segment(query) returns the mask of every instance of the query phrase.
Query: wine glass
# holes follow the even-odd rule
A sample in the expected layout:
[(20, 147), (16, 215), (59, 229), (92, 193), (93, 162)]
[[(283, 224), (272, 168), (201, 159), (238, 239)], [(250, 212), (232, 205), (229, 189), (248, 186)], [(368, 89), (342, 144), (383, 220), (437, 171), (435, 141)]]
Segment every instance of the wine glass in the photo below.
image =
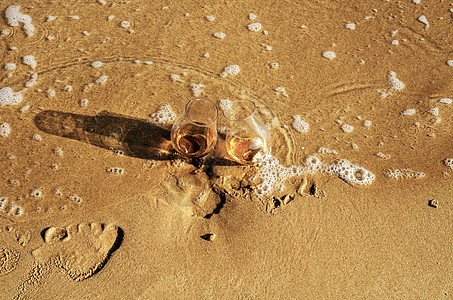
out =
[(228, 122), (226, 137), (226, 146), (228, 154), (238, 163), (246, 165), (254, 165), (260, 162), (270, 151), (270, 146), (271, 138), (269, 130), (264, 124), (256, 111), (256, 106), (254, 102), (250, 100), (237, 100), (235, 101), (230, 101), (224, 110), (224, 115)]
[(216, 105), (206, 98), (194, 98), (186, 104), (184, 113), (180, 116), (172, 126), (171, 135), (172, 142), (177, 152), (186, 157), (193, 158), (203, 157), (213, 150), (217, 140), (216, 122), (218, 115), (218, 111)]

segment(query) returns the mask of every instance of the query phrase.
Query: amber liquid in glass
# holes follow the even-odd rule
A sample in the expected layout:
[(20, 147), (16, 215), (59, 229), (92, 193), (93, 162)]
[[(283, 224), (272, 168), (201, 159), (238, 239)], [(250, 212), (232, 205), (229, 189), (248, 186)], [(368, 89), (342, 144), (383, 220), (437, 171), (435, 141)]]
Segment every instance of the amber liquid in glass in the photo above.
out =
[(227, 141), (227, 150), (229, 154), (235, 159), (240, 162), (246, 164), (254, 164), (253, 160), (254, 156), (262, 150), (261, 147), (257, 148), (253, 146), (253, 140), (250, 138), (244, 138), (233, 136)]
[(216, 136), (214, 131), (209, 128), (205, 128), (201, 129), (196, 126), (188, 124), (177, 129), (174, 133), (174, 138), (178, 152), (188, 157), (199, 157), (203, 156), (209, 152), (214, 146), (216, 141)]

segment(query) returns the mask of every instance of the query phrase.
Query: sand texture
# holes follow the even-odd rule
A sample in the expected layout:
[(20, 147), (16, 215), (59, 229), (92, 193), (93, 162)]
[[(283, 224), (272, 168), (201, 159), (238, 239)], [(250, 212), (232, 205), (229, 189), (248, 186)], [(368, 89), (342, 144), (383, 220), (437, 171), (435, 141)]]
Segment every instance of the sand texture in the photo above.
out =
[[(0, 11), (0, 299), (450, 299), (453, 294), (453, 54), (453, 2), (432, 0), (410, 1), (229, 1), (1, 0)], [(259, 166), (243, 166), (231, 161), (225, 149), (225, 132), (229, 127), (222, 113), (231, 100), (251, 99), (271, 136), (271, 154)], [(170, 137), (172, 125), (183, 112), (186, 102), (195, 97), (208, 97), (219, 109), (217, 146), (205, 159), (188, 160), (175, 153)]]

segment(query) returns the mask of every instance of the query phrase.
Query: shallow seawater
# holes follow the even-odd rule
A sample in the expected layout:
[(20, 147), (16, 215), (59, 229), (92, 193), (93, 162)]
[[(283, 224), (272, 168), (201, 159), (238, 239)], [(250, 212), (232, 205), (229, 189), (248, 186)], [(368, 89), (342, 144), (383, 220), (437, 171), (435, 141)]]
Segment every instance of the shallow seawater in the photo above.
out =
[[(307, 158), (314, 154), (322, 165), (335, 165), (344, 158), (367, 172), (376, 174), (377, 184), (398, 179), (414, 180), (425, 176), (391, 176), (393, 170), (402, 169), (415, 174), (427, 174), (426, 180), (441, 178), (449, 171), (447, 167), (436, 172), (431, 167), (447, 159), (443, 140), (449, 131), (451, 105), (442, 102), (440, 97), (406, 94), (402, 91), (390, 92), (384, 99), (378, 88), (391, 91), (390, 83), (328, 86), (309, 97), (314, 98), (322, 95), (323, 99), (312, 105), (290, 107), (288, 102), (279, 104), (274, 97), (281, 97), (280, 92), (258, 94), (248, 90), (235, 80), (194, 67), (149, 57), (118, 58), (103, 60), (102, 66), (95, 68), (92, 61), (86, 59), (55, 65), (40, 72), (38, 88), (25, 93), (23, 104), (3, 108), (12, 112), (9, 118), (14, 127), (23, 126), (24, 130), (16, 131), (8, 138), (14, 142), (3, 147), (7, 158), (3, 160), (7, 205), (11, 214), (23, 216), (88, 208), (92, 205), (100, 205), (97, 200), (88, 199), (93, 191), (92, 182), (105, 186), (105, 190), (96, 192), (100, 198), (112, 199), (106, 205), (111, 205), (123, 199), (115, 199), (115, 190), (129, 190), (125, 182), (133, 182), (142, 187), (134, 192), (141, 193), (149, 191), (147, 181), (155, 186), (173, 167), (167, 162), (171, 151), (168, 131), (174, 118), (182, 113), (185, 102), (194, 97), (208, 97), (219, 106), (224, 100), (251, 99), (257, 103), (257, 112), (271, 130), (273, 158), (276, 169), (269, 174), (261, 172), (261, 178), (276, 177), (264, 191), (260, 190), (257, 195), (269, 194), (274, 191), (274, 185), (283, 190), (285, 186), (282, 179), (307, 174), (314, 176), (318, 171), (307, 166)], [(299, 132), (293, 128), (290, 111), (299, 113), (298, 118), (308, 124), (307, 132)], [(172, 119), (155, 119), (162, 107), (171, 112)], [(222, 172), (241, 173), (244, 167), (228, 165)], [(418, 114), (406, 116), (401, 112), (408, 106), (417, 108)], [(223, 149), (217, 149), (215, 156), (228, 161), (228, 157)], [(423, 160), (413, 159), (412, 153), (431, 153)], [(225, 129), (225, 121), (221, 116), (218, 121), (218, 128)], [(221, 131), (217, 148), (223, 147)], [(292, 174), (281, 170), (285, 167), (293, 168)], [(80, 99), (89, 99), (88, 105), (81, 105)], [(318, 170), (325, 174), (336, 172)], [(336, 174), (344, 180), (348, 176)], [(436, 145), (434, 154), (430, 149)], [(55, 96), (49, 90), (57, 91)]]
[[(99, 204), (98, 200), (89, 199), (93, 181), (106, 189), (95, 192), (101, 197), (112, 199), (102, 205), (113, 205), (122, 198), (115, 199), (115, 190), (125, 191), (129, 188), (125, 182), (133, 182), (139, 189), (133, 194), (148, 192), (174, 168), (170, 162), (172, 145), (169, 140), (169, 132), (174, 116), (181, 114), (186, 102), (196, 96), (208, 97), (218, 104), (223, 99), (253, 99), (257, 105), (257, 112), (269, 126), (275, 144), (273, 154), (286, 163), (291, 163), (294, 153), (294, 142), (289, 128), (280, 122), (278, 118), (260, 97), (243, 89), (236, 83), (205, 71), (171, 62), (155, 60), (148, 58), (106, 60), (101, 67), (95, 69), (90, 61), (67, 65), (56, 66), (40, 74), (39, 86), (44, 87), (27, 94), (19, 107), (31, 102), (31, 108), (19, 113), (16, 108), (6, 108), (14, 111), (17, 122), (25, 123), (26, 130), (14, 134), (10, 139), (21, 142), (23, 146), (19, 154), (12, 144), (4, 150), (14, 156), (12, 160), (4, 160), (4, 170), (8, 170), (9, 199), (15, 199), (25, 213), (22, 217), (50, 212), (63, 212), (75, 209), (85, 209)], [(223, 160), (234, 165), (219, 148), (219, 164)], [(61, 82), (60, 78), (70, 78), (71, 92), (67, 91), (68, 82)], [(89, 105), (83, 107), (78, 99), (89, 99)], [(225, 121), (219, 117), (218, 128), (225, 127)], [(57, 91), (55, 95), (47, 93), (49, 89)], [(108, 80), (95, 83), (102, 76)], [(178, 81), (171, 80), (174, 74), (178, 75)], [(47, 175), (34, 178), (34, 173)], [(194, 84), (199, 89), (194, 92)], [(218, 148), (224, 146), (220, 141)], [(160, 112), (164, 107), (167, 112)], [(21, 156), (27, 157), (25, 162)]]

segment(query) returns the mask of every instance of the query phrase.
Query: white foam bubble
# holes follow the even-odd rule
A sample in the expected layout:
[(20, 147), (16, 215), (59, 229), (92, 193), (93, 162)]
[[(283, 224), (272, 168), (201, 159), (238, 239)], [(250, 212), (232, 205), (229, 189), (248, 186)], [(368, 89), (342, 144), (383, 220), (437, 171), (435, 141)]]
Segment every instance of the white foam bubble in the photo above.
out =
[(257, 15), (253, 13), (250, 13), (249, 16), (250, 21), (251, 20), (255, 20), (257, 17)]
[(83, 92), (87, 92), (91, 89), (94, 84), (93, 83), (89, 83), (85, 85), (83, 89)]
[(28, 110), (31, 106), (30, 105), (26, 105), (24, 106), (19, 110), (22, 112), (22, 113)]
[(72, 195), (68, 197), (71, 201), (78, 203), (81, 203), (83, 201), (82, 198), (75, 194)]
[(97, 68), (101, 67), (103, 64), (103, 62), (99, 61), (94, 61), (96, 62), (92, 62), (91, 65), (92, 67)]
[(41, 188), (36, 188), (38, 189), (33, 190), (30, 192), (30, 196), (38, 198), (41, 198), (43, 194), (41, 190)]
[(12, 105), (16, 105), (22, 102), (23, 98), (22, 94), (20, 91), (15, 93), (11, 87), (6, 87), (1, 89), (0, 90), (0, 106)]
[(342, 130), (346, 133), (351, 133), (354, 129), (355, 128), (351, 125), (343, 124), (341, 127)]
[(372, 122), (368, 120), (366, 120), (363, 122), (363, 126), (366, 127), (368, 127), (372, 125)]
[(25, 87), (33, 87), (37, 82), (38, 77), (38, 73), (34, 73), (31, 75), (31, 79), (25, 83)]
[(63, 150), (60, 148), (55, 148), (53, 151), (55, 155), (59, 156), (63, 156)]
[(87, 107), (88, 103), (88, 99), (81, 99), (80, 102), (80, 107)]
[(425, 24), (425, 29), (429, 28), (429, 26), (430, 28), (429, 23), (426, 17), (427, 16), (422, 15), (418, 17), (417, 20), (422, 23)]
[(329, 149), (330, 148), (321, 147), (318, 149), (318, 153), (321, 154), (333, 154), (337, 155), (339, 153), (335, 150)]
[(274, 90), (279, 93), (281, 93), (284, 97), (288, 97), (289, 95), (287, 93), (285, 88), (283, 87), (276, 87)]
[(428, 113), (432, 114), (434, 116), (438, 116), (439, 114), (439, 108), (435, 107), (436, 108), (430, 108), (432, 109), (428, 110)]
[(226, 111), (230, 109), (232, 104), (231, 100), (227, 99), (221, 99), (219, 102), (219, 104), (220, 108), (224, 111)]
[(297, 115), (293, 116), (294, 120), (292, 124), (292, 127), (297, 131), (301, 133), (305, 133), (308, 132), (309, 128), (309, 124), (306, 121), (302, 120), (300, 115)]
[(252, 23), (248, 25), (248, 29), (251, 31), (256, 32), (261, 30), (262, 28), (262, 24), (260, 23)]
[(335, 58), (336, 58), (336, 54), (332, 51), (326, 51), (322, 53), (322, 55), (323, 57), (328, 59), (331, 60)]
[(18, 26), (20, 22), (21, 23), (24, 23), (24, 29), (26, 33), (27, 36), (33, 36), (35, 28), (32, 24), (32, 19), (29, 15), (23, 14), (19, 12), (21, 6), (13, 5), (8, 7), (5, 11), (5, 16), (7, 19), (9, 25), (12, 26)]
[(263, 46), (265, 51), (271, 51), (273, 49), (272, 46), (264, 44), (261, 44), (261, 46)]
[(33, 140), (40, 142), (42, 141), (42, 136), (38, 134), (34, 134), (32, 137)]
[(421, 2), (421, 0), (413, 0), (411, 1), (415, 4), (420, 4)]
[(46, 91), (48, 96), (50, 97), (54, 97), (56, 93), (55, 90), (51, 89), (49, 89)]
[(397, 91), (401, 90), (405, 88), (405, 84), (403, 82), (396, 78), (396, 73), (393, 71), (389, 71), (388, 74), (389, 92)]
[(345, 28), (352, 30), (355, 30), (356, 24), (352, 23), (347, 23), (346, 25), (345, 23)]
[(399, 45), (399, 41), (397, 40), (392, 40), (391, 44), (396, 46)]
[(107, 82), (108, 78), (108, 76), (107, 75), (103, 75), (99, 77), (95, 82), (95, 83), (100, 84), (105, 84)]
[(23, 57), (23, 63), (30, 66), (31, 67), (33, 68), (31, 69), (35, 69), (37, 65), (36, 61), (33, 55), (28, 55)]
[(4, 67), (5, 70), (7, 70), (11, 71), (16, 69), (16, 64), (14, 63), (6, 63)]
[(446, 166), (453, 170), (453, 158), (448, 158), (443, 161)]
[(53, 21), (59, 17), (57, 16), (48, 16), (47, 18), (47, 22)]
[(415, 114), (416, 113), (416, 109), (407, 109), (403, 111), (402, 110), (401, 115), (406, 116), (410, 116)]
[(150, 122), (154, 124), (169, 124), (173, 123), (176, 119), (176, 115), (171, 108), (172, 107), (168, 104), (162, 104), (156, 112), (151, 115), (151, 119)]
[(3, 123), (1, 124), (0, 125), (0, 136), (4, 137), (8, 137), (11, 132), (11, 128), (9, 124), (7, 123)]
[(23, 210), (21, 206), (18, 205), (11, 201), (10, 200), (9, 206), (10, 204), (10, 208), (8, 214), (11, 215), (19, 216), (23, 214)]
[(447, 104), (451, 104), (453, 101), (452, 99), (448, 98), (443, 98), (439, 100), (439, 103)]
[(206, 16), (206, 19), (211, 22), (215, 21), (215, 17), (213, 16)]
[(63, 193), (62, 193), (60, 188), (55, 188), (54, 191), (55, 194), (61, 197), (62, 195), (63, 197)]
[(192, 91), (195, 97), (199, 97), (204, 91), (205, 85), (201, 83), (197, 84), (193, 83), (191, 85)]
[(391, 155), (387, 154), (381, 152), (377, 152), (376, 154), (375, 152), (375, 156), (385, 159), (389, 159), (391, 157), (389, 156)]
[(375, 175), (369, 171), (362, 167), (355, 165), (350, 162), (346, 160), (342, 159), (337, 162), (337, 163), (329, 165), (323, 165), (323, 170), (328, 173), (336, 175), (343, 180), (352, 185), (358, 184), (359, 185), (367, 185), (372, 183), (375, 179)]
[(306, 157), (304, 166), (305, 164), (306, 170), (305, 168), (306, 173), (310, 174), (314, 174), (318, 172), (322, 169), (323, 165), (319, 157), (313, 154)]
[(132, 24), (128, 21), (122, 21), (120, 25), (122, 28), (129, 28), (131, 25)]
[(447, 60), (446, 64), (451, 67), (453, 67), (453, 60)]
[(276, 62), (271, 62), (270, 64), (269, 62), (269, 67), (272, 69), (278, 69), (279, 68), (279, 64)]
[(226, 67), (225, 66), (224, 73), (223, 71), (220, 75), (221, 77), (225, 77), (229, 75), (232, 76), (232, 75), (236, 75), (240, 72), (240, 68), (239, 65), (230, 65)]
[(173, 82), (184, 82), (181, 78), (181, 76), (177, 74), (171, 74), (170, 77)]
[(421, 178), (425, 177), (425, 173), (421, 172), (417, 172), (410, 169), (388, 169), (384, 174), (385, 177), (394, 179), (411, 178)]
[(124, 173), (124, 169), (119, 167), (111, 167), (107, 169), (107, 172), (111, 174), (120, 175), (122, 175)]
[(12, 201), (8, 201), (8, 198), (6, 197), (0, 197), (0, 211), (4, 212), (5, 214), (10, 215), (18, 216), (23, 214), (23, 208), (16, 204)]
[(6, 207), (8, 199), (7, 197), (0, 197), (0, 210), (4, 210)]
[(213, 34), (213, 36), (220, 39), (224, 39), (226, 36), (226, 34), (222, 32), (217, 32)]

